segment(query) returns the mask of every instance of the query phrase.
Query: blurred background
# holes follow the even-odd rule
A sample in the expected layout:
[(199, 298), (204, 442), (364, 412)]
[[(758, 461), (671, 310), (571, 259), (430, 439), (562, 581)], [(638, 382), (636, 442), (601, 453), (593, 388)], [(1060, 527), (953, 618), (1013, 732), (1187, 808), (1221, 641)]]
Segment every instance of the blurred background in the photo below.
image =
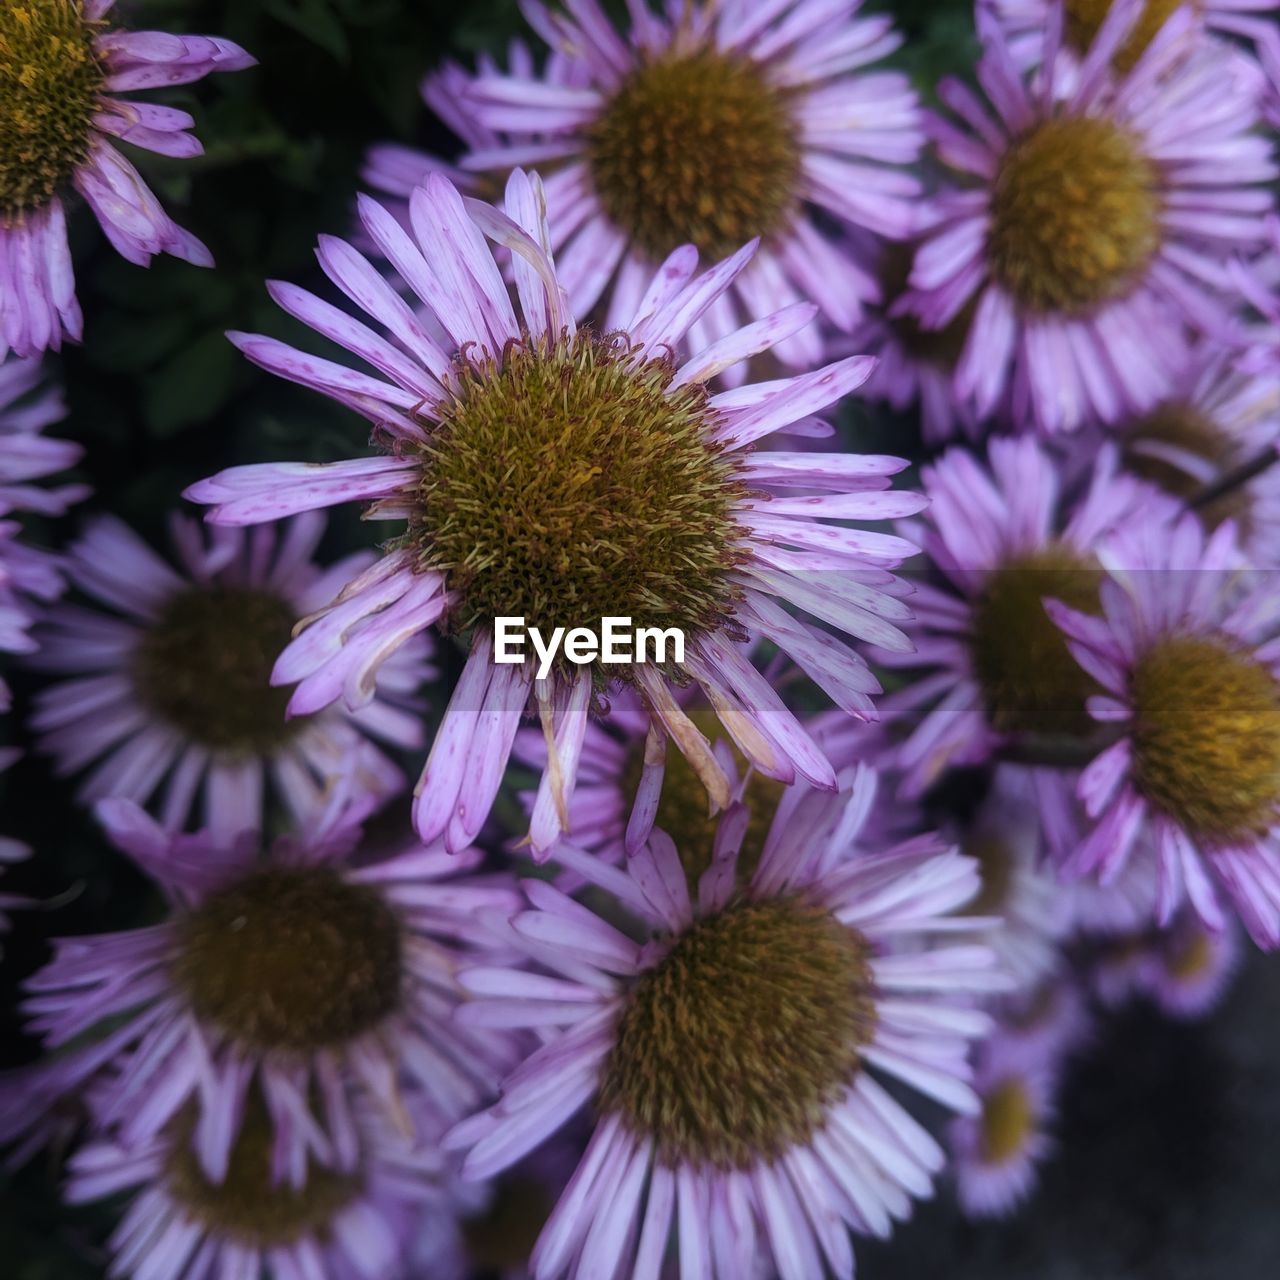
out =
[[(501, 51), (524, 26), (513, 0), (120, 0), (128, 25), (224, 35), (258, 56), (258, 69), (173, 91), (164, 100), (193, 112), (207, 153), (200, 160), (169, 163), (151, 154), (134, 157), (176, 219), (210, 245), (219, 268), (205, 272), (165, 257), (143, 272), (116, 257), (89, 216), (73, 219), (74, 247), (86, 342), (48, 363), (65, 386), (70, 416), (55, 432), (87, 447), (79, 473), (95, 494), (43, 538), (54, 546), (93, 512), (112, 511), (157, 543), (182, 487), (232, 462), (348, 457), (367, 436), (367, 424), (329, 401), (261, 373), (239, 357), (222, 335), (230, 327), (290, 336), (290, 323), (267, 298), (262, 281), (280, 277), (326, 291), (311, 253), (318, 233), (347, 231), (363, 153), (373, 141), (397, 140), (449, 155), (453, 140), (422, 108), (417, 82), (438, 60)], [(1206, 1023), (1177, 1025), (1140, 1006), (1101, 1022), (1064, 1093), (1057, 1155), (1030, 1205), (1008, 1222), (976, 1227), (961, 1221), (944, 1187), (891, 1242), (858, 1247), (863, 1280), (1262, 1280), (1280, 1273), (1280, 960), (1252, 954), (1227, 1000)], [(30, 754), (0, 780), (1, 830), (33, 845), (36, 858), (9, 871), (4, 888), (42, 900), (42, 909), (17, 914), (0, 963), (0, 1067), (20, 1064), (34, 1055), (15, 1015), (18, 985), (47, 957), (47, 936), (133, 927), (158, 918), (161, 909), (148, 884), (108, 847), (39, 757)], [(104, 1275), (99, 1248), (116, 1217), (112, 1204), (72, 1211), (59, 1204), (57, 1160), (44, 1157), (12, 1177), (0, 1174), (0, 1276), (7, 1280), (87, 1280)], [(939, 75), (970, 68), (976, 47), (966, 0), (900, 0), (866, 7), (891, 12), (907, 39), (894, 61), (911, 72), (927, 100)], [(849, 446), (922, 457), (913, 420), (854, 404), (840, 423)], [(330, 523), (328, 554), (366, 544), (374, 533), (351, 513), (337, 512)], [(4, 728), (16, 746), (34, 679), (14, 670), (15, 707)]]

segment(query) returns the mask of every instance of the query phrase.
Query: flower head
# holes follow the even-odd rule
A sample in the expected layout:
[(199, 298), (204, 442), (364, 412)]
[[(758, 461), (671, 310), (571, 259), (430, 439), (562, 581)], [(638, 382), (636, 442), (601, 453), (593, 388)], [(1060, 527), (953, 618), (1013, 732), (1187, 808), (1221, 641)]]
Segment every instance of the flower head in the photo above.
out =
[(1172, 521), (1128, 529), (1112, 550), (1112, 575), (1101, 585), (1100, 613), (1084, 613), (1058, 600), (1048, 606), (1076, 658), (1099, 687), (1088, 703), (1090, 715), (1117, 736), (1083, 771), (1078, 790), (1093, 825), (1065, 865), (1068, 872), (1110, 880), (1120, 875), (1131, 858), (1154, 858), (1158, 870), (1157, 920), (1166, 924), (1185, 902), (1213, 929), (1223, 929), (1231, 906), (1260, 947), (1280, 946), (1280, 663), (1276, 650), (1277, 591), (1272, 574), (1244, 580), (1231, 521), (1207, 537), (1194, 515)]
[[(690, 337), (698, 347), (734, 332), (741, 313), (753, 318), (800, 300), (815, 300), (828, 320), (847, 331), (877, 285), (859, 260), (820, 229), (825, 215), (894, 239), (906, 234), (919, 184), (902, 168), (916, 159), (924, 139), (917, 97), (905, 74), (872, 68), (901, 42), (886, 18), (861, 15), (862, 0), (788, 0), (771, 6), (699, 3), (662, 15), (632, 5), (630, 30), (620, 35), (595, 0), (586, 0), (565, 14), (530, 5), (524, 11), (553, 50), (543, 75), (534, 73), (522, 48), (506, 75), (487, 65), (470, 79), (452, 65), (427, 84), (427, 97), (468, 144), (460, 167), (495, 187), (515, 165), (546, 165), (551, 244), (562, 260), (562, 279), (575, 315), (583, 318), (603, 298), (610, 330), (629, 321), (653, 271), (677, 248), (690, 243), (711, 260), (725, 257), (753, 238), (763, 242), (757, 258), (698, 322)], [(421, 156), (416, 175), (403, 153), (382, 150), (369, 168), (387, 191), (407, 196), (406, 180), (442, 166)], [(812, 366), (823, 354), (817, 332), (803, 329), (779, 342), (774, 352), (788, 364)]]
[(342, 1172), (358, 1163), (354, 1113), (365, 1099), (408, 1135), (416, 1131), (402, 1094), (409, 1085), (438, 1128), (479, 1105), (511, 1059), (506, 1035), (453, 1025), (457, 968), (495, 954), (474, 914), (515, 909), (516, 894), (492, 878), (468, 875), (483, 858), (476, 850), (458, 857), (412, 844), (390, 855), (351, 866), (351, 808), (338, 803), (305, 838), (281, 838), (264, 851), (251, 833), (233, 842), (169, 834), (128, 800), (109, 800), (98, 807), (111, 839), (153, 878), (171, 902), (167, 920), (133, 931), (60, 940), (53, 960), (29, 981), (31, 1026), (54, 1056), (12, 1082), (0, 1110), (0, 1137), (10, 1142), (42, 1127), (41, 1115), (61, 1096), (87, 1090), (91, 1125), (130, 1148), (156, 1141), (189, 1112), (194, 1157), (211, 1180), (221, 1181), (232, 1158), (251, 1085), (260, 1090), (275, 1137), (277, 1166), (301, 1173), (310, 1159)]
[(446, 1162), (432, 1145), (414, 1143), (367, 1111), (357, 1112), (350, 1137), (357, 1156), (349, 1168), (338, 1170), (320, 1165), (282, 1172), (274, 1153), (278, 1135), (263, 1099), (255, 1092), (250, 1096), (225, 1169), (213, 1178), (191, 1149), (191, 1124), (180, 1116), (161, 1134), (132, 1146), (107, 1137), (90, 1141), (72, 1156), (66, 1195), (77, 1205), (126, 1192), (134, 1193), (109, 1243), (112, 1275), (138, 1278), (162, 1275), (168, 1280), (236, 1280), (248, 1276), (324, 1276), (339, 1280), (379, 1280), (401, 1273), (416, 1216), (448, 1205), (450, 1177)]
[[(371, 688), (379, 666), (397, 645), (431, 625), (464, 634), (471, 651), (418, 788), (414, 817), (421, 837), (465, 848), (491, 808), (522, 714), (533, 701), (551, 750), (530, 830), (535, 849), (545, 853), (563, 830), (592, 704), (618, 678), (632, 687), (658, 725), (687, 755), (717, 807), (730, 797), (726, 773), (672, 694), (671, 672), (654, 663), (557, 665), (544, 680), (534, 664), (493, 662), (493, 621), (514, 615), (540, 627), (599, 627), (605, 615), (684, 632), (686, 677), (701, 687), (738, 747), (760, 772), (786, 783), (799, 776), (830, 787), (834, 769), (738, 646), (750, 636), (771, 639), (846, 711), (869, 715), (867, 666), (838, 640), (783, 611), (780, 599), (844, 632), (893, 650), (907, 645), (894, 623), (908, 616), (889, 572), (912, 548), (892, 535), (823, 523), (827, 519), (872, 519), (917, 511), (919, 496), (886, 491), (901, 459), (748, 449), (789, 423), (808, 419), (864, 380), (872, 362), (856, 356), (803, 376), (711, 394), (706, 379), (809, 322), (813, 308), (799, 304), (764, 318), (678, 363), (671, 351), (751, 260), (753, 245), (699, 276), (693, 247), (677, 248), (644, 291), (625, 330), (602, 333), (575, 326), (549, 257), (540, 183), (517, 171), (508, 184), (505, 212), (463, 197), (438, 173), (412, 196), (412, 236), (372, 200), (360, 202), (365, 227), (450, 337), (442, 348), (368, 262), (340, 240), (323, 240), (320, 260), (339, 287), (388, 331), (390, 339), (299, 288), (274, 284), (273, 295), (290, 312), (375, 366), (374, 377), (257, 336), (237, 335), (238, 345), (261, 366), (330, 394), (374, 420), (384, 456), (323, 465), (273, 464), (233, 468), (188, 490), (217, 523), (247, 524), (342, 501), (369, 501), (371, 516), (407, 524), (382, 561), (354, 580), (286, 647), (273, 679), (298, 685), (289, 707), (303, 714)], [(514, 309), (484, 235), (510, 247), (520, 312)]]
[(1071, 493), (1053, 456), (1031, 437), (991, 439), (985, 465), (966, 448), (954, 447), (923, 472), (930, 507), (918, 535), (929, 561), (946, 577), (948, 590), (922, 583), (913, 599), (915, 653), (891, 660), (905, 666), (927, 665), (931, 672), (881, 702), (886, 719), (906, 718), (912, 727), (896, 753), (909, 794), (927, 789), (949, 764), (983, 763), (999, 745), (1024, 734), (1066, 735), (1084, 732), (1091, 724), (1084, 704), (1091, 687), (1044, 608), (1044, 599), (1056, 596), (1086, 610), (1095, 608), (1100, 571), (1096, 557), (1102, 539), (1124, 522), (1142, 519), (1153, 498), (1138, 481), (1117, 473), (1115, 451), (1103, 450), (1085, 492)]
[(1005, 1055), (999, 1033), (983, 1042), (978, 1049), (974, 1085), (982, 1104), (979, 1113), (954, 1118), (949, 1135), (959, 1202), (966, 1213), (975, 1218), (1007, 1216), (1029, 1197), (1035, 1185), (1037, 1166), (1053, 1147), (1048, 1131), (1053, 1121), (1057, 1065), (1051, 1060), (1032, 1062), (1019, 1053)]
[(169, 253), (199, 265), (213, 265), (206, 246), (172, 222), (136, 170), (110, 140), (118, 139), (162, 155), (185, 158), (200, 154), (200, 144), (188, 131), (194, 123), (188, 112), (123, 98), (132, 91), (192, 82), (216, 70), (233, 71), (253, 65), (254, 60), (235, 44), (219, 38), (117, 30), (106, 25), (115, 0), (14, 0), (0, 8), (0, 357), (11, 350), (24, 357), (60, 347), (63, 334), (79, 339), (81, 327), (65, 223), (64, 202), (73, 189), (91, 206), (111, 244), (129, 261), (146, 266), (153, 254)]
[[(1019, 73), (1000, 27), (986, 21), (979, 77), (996, 117), (965, 86), (945, 80), (939, 94), (962, 123), (938, 118), (934, 129), (943, 160), (977, 180), (977, 186), (938, 198), (939, 217), (917, 254), (910, 282), (923, 325), (941, 329), (976, 300), (976, 312), (955, 374), (955, 393), (984, 416), (1008, 395), (1017, 419), (1051, 432), (1143, 412), (1169, 393), (1180, 366), (1184, 326), (1225, 332), (1229, 318), (1218, 298), (1233, 289), (1227, 259), (1258, 244), (1271, 197), (1262, 185), (1276, 175), (1267, 140), (1252, 130), (1258, 119), (1257, 77), (1243, 74), (1237, 60), (1209, 46), (1186, 59), (1182, 39), (1191, 17), (1184, 11), (1165, 24), (1132, 70), (1114, 76), (1109, 63), (1137, 20), (1144, 0), (1117, 0), (1089, 48), (1072, 91), (1058, 100), (1051, 71), (1034, 80)], [(1063, 9), (1055, 4), (1050, 15), (1055, 50)]]
[(355, 706), (286, 719), (287, 698), (268, 683), (273, 662), (299, 620), (327, 603), (338, 586), (371, 561), (359, 553), (323, 569), (312, 560), (325, 522), (309, 514), (276, 531), (215, 530), (210, 538), (187, 517), (175, 517), (171, 529), (180, 569), (175, 570), (113, 516), (97, 519), (67, 553), (68, 572), (78, 589), (103, 608), (92, 610), (66, 603), (49, 612), (36, 665), (68, 678), (39, 693), (31, 722), (64, 773), (98, 762), (80, 792), (85, 801), (121, 795), (145, 805), (155, 799), (167, 826), (182, 829), (200, 794), (205, 824), (229, 838), (248, 828), (266, 829), (268, 794), (282, 800), (298, 822), (309, 819), (327, 802), (335, 779), (352, 773), (373, 803), (404, 785), (399, 769), (369, 741), (370, 735), (404, 747), (419, 746), (423, 736), (415, 689), (430, 673), (426, 637), (399, 652), (386, 672), (382, 697), (353, 699)]
[(556, 858), (606, 892), (635, 924), (627, 934), (544, 881), (526, 884), (529, 908), (512, 919), (508, 939), (538, 964), (536, 973), (482, 967), (461, 977), (475, 998), (458, 1013), (468, 1025), (558, 1028), (505, 1082), (497, 1104), (455, 1128), (445, 1144), (469, 1149), (463, 1176), (485, 1177), (520, 1158), (589, 1104), (596, 1119), (586, 1153), (533, 1252), (537, 1275), (652, 1274), (677, 1229), (685, 1276), (744, 1275), (768, 1252), (782, 1275), (853, 1274), (848, 1229), (882, 1235), (909, 1212), (911, 1195), (925, 1195), (942, 1159), (938, 1146), (873, 1077), (883, 1071), (955, 1109), (977, 1109), (965, 1062), (966, 1040), (991, 1025), (964, 1000), (1005, 986), (989, 949), (978, 945), (928, 947), (928, 939), (973, 926), (949, 914), (978, 889), (975, 864), (927, 837), (875, 854), (854, 844), (875, 796), (875, 775), (858, 768), (842, 775), (839, 793), (810, 793), (825, 806), (821, 822), (775, 819), (755, 869), (747, 875), (738, 858), (749, 811), (736, 805), (719, 826), (713, 861), (692, 887), (675, 839), (658, 830), (622, 870), (562, 845)]

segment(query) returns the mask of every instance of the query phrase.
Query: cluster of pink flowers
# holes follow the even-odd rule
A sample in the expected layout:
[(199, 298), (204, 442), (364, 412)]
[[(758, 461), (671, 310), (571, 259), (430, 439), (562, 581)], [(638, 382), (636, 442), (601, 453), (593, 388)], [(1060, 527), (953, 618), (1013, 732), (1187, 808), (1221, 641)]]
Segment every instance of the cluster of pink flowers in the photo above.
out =
[[(43, 676), (24, 726), (120, 850), (156, 885), (166, 914), (132, 931), (62, 939), (26, 985), (25, 1011), (44, 1056), (0, 1080), (0, 1137), (17, 1159), (73, 1140), (66, 1195), (77, 1203), (129, 1191), (109, 1274), (147, 1280), (338, 1280), (468, 1274), (477, 1227), (505, 1196), (528, 1196), (537, 1231), (514, 1245), (509, 1274), (547, 1280), (853, 1276), (856, 1238), (886, 1235), (943, 1181), (971, 1216), (1006, 1214), (1028, 1196), (1053, 1145), (1056, 1093), (1098, 1010), (1141, 996), (1177, 1018), (1204, 1015), (1226, 988), (1243, 943), (1280, 950), (1280, 244), (1273, 189), (1280, 46), (1262, 0), (1190, 4), (1153, 23), (1143, 1), (978, 0), (975, 77), (939, 83), (934, 113), (890, 61), (901, 37), (859, 0), (629, 0), (624, 31), (592, 0), (522, 5), (536, 41), (497, 63), (434, 70), (422, 96), (460, 140), (449, 161), (391, 145), (370, 150), (352, 235), (319, 240), (320, 292), (273, 280), (270, 296), (316, 343), (230, 333), (249, 362), (366, 418), (370, 445), (336, 461), (233, 465), (186, 490), (209, 525), (175, 511), (164, 555), (113, 515), (97, 515), (52, 553), (19, 540), (26, 516), (61, 517), (87, 488), (31, 483), (81, 463), (79, 447), (39, 434), (62, 414), (37, 357), (81, 335), (63, 209), (74, 190), (132, 263), (166, 251), (211, 266), (109, 139), (180, 157), (198, 154), (188, 114), (119, 95), (252, 65), (227, 41), (115, 29), (109, 0), (23, 0), (0, 20), (0, 90), (19, 66), (30, 122), (53, 84), (84, 136), (34, 163), (47, 131), (0, 153), (0, 647)], [(501, 654), (498, 621), (566, 631), (616, 617), (680, 634), (675, 657), (609, 662)], [(838, 417), (847, 396), (879, 404), (900, 425), (902, 457), (857, 452)], [(354, 503), (382, 539), (341, 559), (321, 556), (325, 508)], [(936, 1134), (909, 1107), (912, 1092), (955, 1114)]]

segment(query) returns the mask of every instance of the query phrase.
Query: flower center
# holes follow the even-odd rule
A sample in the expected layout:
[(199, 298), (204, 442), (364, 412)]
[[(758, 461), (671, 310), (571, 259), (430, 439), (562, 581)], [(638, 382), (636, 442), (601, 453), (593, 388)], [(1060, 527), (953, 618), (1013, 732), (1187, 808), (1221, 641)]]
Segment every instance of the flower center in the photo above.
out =
[(988, 1163), (1001, 1163), (1018, 1154), (1024, 1147), (1035, 1126), (1035, 1112), (1031, 1096), (1024, 1083), (1016, 1079), (1008, 1079), (999, 1084), (984, 1097), (980, 1123), (982, 1159)]
[(488, 358), (460, 362), (457, 390), (424, 444), (419, 500), (407, 534), (424, 568), (441, 571), (462, 601), (450, 621), (456, 631), (490, 623), (498, 615), (520, 616), (549, 636), (555, 627), (586, 626), (598, 632), (603, 616), (632, 617), (634, 626), (678, 627), (688, 636), (717, 628), (729, 615), (734, 593), (729, 573), (743, 557), (733, 505), (744, 493), (735, 461), (714, 438), (714, 416), (703, 387), (687, 386), (668, 392), (674, 366), (669, 359), (644, 359), (616, 338), (580, 333), (577, 339), (509, 345), (500, 364)]
[(1214, 942), (1206, 929), (1197, 925), (1182, 931), (1180, 936), (1166, 937), (1163, 958), (1165, 967), (1170, 977), (1179, 982), (1193, 982), (1202, 977), (1210, 970), (1214, 959)]
[(1160, 202), (1157, 170), (1141, 151), (1137, 138), (1106, 119), (1087, 117), (1045, 120), (1012, 144), (1000, 163), (991, 201), (990, 251), (994, 278), (1028, 311), (1080, 314), (1127, 293), (1155, 253), (1160, 241)]
[[(1233, 441), (1215, 422), (1195, 406), (1184, 402), (1171, 401), (1159, 406), (1129, 429), (1123, 451), (1124, 467), (1133, 474), (1156, 485), (1165, 492), (1179, 499), (1192, 499), (1203, 487), (1202, 480), (1170, 459), (1150, 451), (1145, 445), (1164, 445), (1219, 466), (1228, 462), (1233, 451)], [(1247, 535), (1251, 504), (1248, 486), (1239, 487), (1196, 510), (1208, 529), (1216, 529), (1226, 518), (1235, 519), (1242, 533)]]
[(397, 914), (375, 890), (347, 883), (328, 868), (262, 869), (201, 903), (180, 922), (175, 978), (196, 1016), (255, 1049), (313, 1050), (345, 1044), (378, 1025), (400, 1006), (403, 967), (402, 930)]
[(996, 730), (1007, 733), (1084, 734), (1092, 727), (1084, 702), (1096, 687), (1070, 654), (1064, 638), (1043, 607), (1045, 597), (1055, 598), (1083, 612), (1098, 612), (1098, 572), (1072, 550), (1060, 544), (1053, 544), (1009, 561), (989, 575), (980, 596), (974, 602), (970, 645), (973, 667), (984, 698), (989, 721)]
[(272, 1179), (272, 1158), (275, 1130), (264, 1104), (255, 1093), (247, 1105), (239, 1133), (232, 1147), (225, 1181), (211, 1182), (199, 1164), (192, 1147), (193, 1124), (189, 1118), (177, 1124), (165, 1168), (167, 1189), (174, 1200), (212, 1233), (260, 1250), (287, 1246), (309, 1236), (325, 1234), (336, 1216), (361, 1192), (361, 1179), (312, 1164), (301, 1189)]
[(766, 237), (780, 229), (796, 199), (800, 167), (799, 135), (782, 92), (769, 85), (754, 62), (711, 49), (646, 61), (625, 79), (598, 119), (586, 129), (587, 154), (594, 187), (606, 214), (651, 258), (658, 261), (680, 245), (691, 242), (711, 261), (726, 257), (755, 236)]
[(1232, 648), (1226, 640), (1173, 635), (1157, 643), (1138, 663), (1132, 675), (1134, 780), (1145, 796), (1187, 831), (1204, 840), (1230, 842), (1271, 828), (1280, 812), (1280, 685), (1264, 666)]
[(655, 966), (640, 976), (628, 996), (602, 1076), (600, 1108), (618, 1114), (636, 1133), (652, 1137), (660, 1160), (742, 1169), (759, 1160), (772, 1160), (809, 1138), (823, 1123), (826, 1108), (847, 1089), (859, 1067), (861, 1050), (873, 1037), (875, 1015), (869, 943), (821, 908), (795, 897), (738, 902), (719, 914), (693, 923)]
[(1005, 912), (1010, 898), (1013, 884), (1015, 867), (1013, 854), (1006, 840), (988, 834), (971, 836), (964, 844), (964, 853), (978, 861), (981, 885), (978, 895), (960, 909), (964, 914), (976, 916), (999, 915)]
[[(1146, 0), (1142, 13), (1126, 41), (1113, 59), (1113, 66), (1122, 73), (1131, 70), (1169, 18), (1184, 0)], [(1066, 0), (1066, 19), (1065, 34), (1068, 44), (1080, 54), (1087, 52), (1112, 7), (1112, 0)]]
[(25, 212), (45, 206), (87, 156), (98, 98), (104, 76), (94, 45), (94, 23), (87, 21), (77, 0), (7, 0), (0, 8), (0, 224), (18, 220)]
[(190, 589), (175, 596), (144, 635), (135, 653), (132, 674), (135, 691), (142, 704), (188, 739), (214, 750), (239, 755), (270, 753), (294, 736), (306, 719), (286, 720), (289, 690), (270, 687), (270, 676), (275, 660), (289, 641), (297, 617), (291, 606), (274, 594), (249, 588), (215, 587)]
[[(663, 777), (663, 790), (654, 824), (672, 836), (692, 888), (712, 863), (715, 839), (721, 816), (710, 816), (707, 789), (682, 752), (668, 750)], [(756, 869), (779, 801), (786, 789), (781, 782), (753, 771), (741, 796), (749, 810), (749, 822), (738, 857), (738, 880), (747, 884)], [(643, 771), (643, 742), (637, 744), (626, 761), (620, 783), (624, 798), (634, 797)], [(726, 735), (712, 712), (696, 709), (688, 716), (711, 742)], [(740, 771), (745, 767), (745, 759), (734, 749)]]

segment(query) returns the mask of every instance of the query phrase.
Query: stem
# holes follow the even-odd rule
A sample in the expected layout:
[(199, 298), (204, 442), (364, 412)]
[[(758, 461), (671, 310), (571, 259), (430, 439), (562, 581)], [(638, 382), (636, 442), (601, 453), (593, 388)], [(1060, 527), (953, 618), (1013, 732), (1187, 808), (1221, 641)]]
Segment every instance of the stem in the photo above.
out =
[(1262, 474), (1280, 459), (1280, 454), (1274, 446), (1269, 446), (1251, 459), (1220, 476), (1187, 501), (1186, 505), (1189, 510), (1199, 510), (1207, 507)]

